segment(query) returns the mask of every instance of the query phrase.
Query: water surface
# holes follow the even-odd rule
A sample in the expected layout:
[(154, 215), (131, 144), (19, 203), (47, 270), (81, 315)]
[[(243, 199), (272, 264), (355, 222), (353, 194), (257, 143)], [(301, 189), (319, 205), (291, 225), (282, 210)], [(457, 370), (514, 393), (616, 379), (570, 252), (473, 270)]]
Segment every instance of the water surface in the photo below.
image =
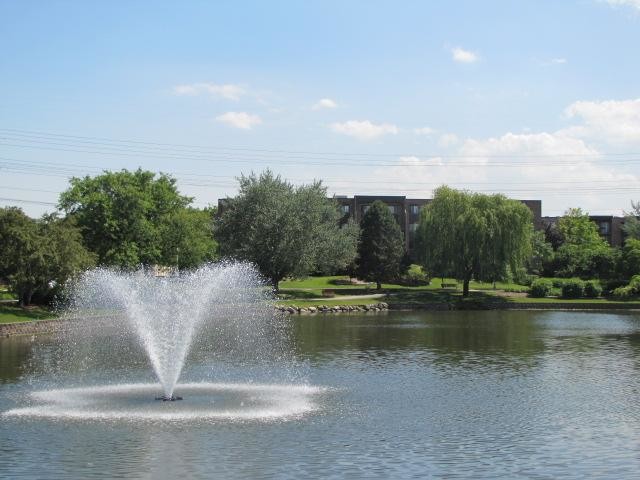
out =
[[(306, 478), (426, 478), (637, 478), (640, 465), (640, 317), (637, 313), (515, 312), (454, 312), (408, 313), (393, 312), (367, 315), (296, 317), (291, 325), (296, 369), (257, 362), (238, 362), (215, 350), (215, 338), (199, 339), (212, 347), (189, 357), (181, 381), (192, 383), (179, 406), (147, 399), (147, 386), (135, 391), (92, 397), (88, 402), (95, 411), (124, 411), (160, 409), (165, 413), (200, 409), (246, 413), (250, 408), (287, 408), (300, 399), (304, 408), (282, 415), (232, 416), (164, 419), (120, 417), (108, 418), (20, 415), (6, 414), (42, 405), (34, 393), (52, 389), (91, 388), (116, 384), (147, 384), (155, 381), (140, 351), (110, 353), (108, 336), (90, 347), (104, 346), (97, 359), (81, 366), (72, 350), (87, 348), (47, 336), (0, 339), (0, 412), (0, 478)], [(269, 395), (250, 392), (250, 385), (296, 385), (291, 394), (275, 389)], [(63, 408), (89, 409), (85, 398)], [(245, 390), (220, 390), (220, 385), (246, 385)], [(195, 391), (201, 380), (219, 389)]]

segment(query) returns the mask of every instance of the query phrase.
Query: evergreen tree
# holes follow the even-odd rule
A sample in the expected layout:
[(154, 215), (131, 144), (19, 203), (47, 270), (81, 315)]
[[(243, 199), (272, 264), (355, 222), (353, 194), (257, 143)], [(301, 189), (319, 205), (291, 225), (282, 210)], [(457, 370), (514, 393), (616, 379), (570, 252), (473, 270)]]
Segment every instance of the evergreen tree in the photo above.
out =
[(405, 254), (404, 239), (401, 229), (387, 205), (380, 201), (374, 201), (364, 215), (361, 222), (361, 234), (358, 249), (358, 259), (357, 272), (359, 277), (366, 280), (375, 281), (379, 290), (383, 281), (391, 281), (400, 275)]

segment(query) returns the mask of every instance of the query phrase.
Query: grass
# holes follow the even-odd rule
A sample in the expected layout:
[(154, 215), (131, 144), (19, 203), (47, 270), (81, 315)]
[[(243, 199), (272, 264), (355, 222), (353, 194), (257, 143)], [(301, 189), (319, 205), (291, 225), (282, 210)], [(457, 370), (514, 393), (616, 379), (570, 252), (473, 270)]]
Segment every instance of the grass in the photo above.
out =
[(0, 305), (0, 324), (1, 324), (36, 321), (54, 318), (57, 316), (52, 312), (44, 308), (35, 306), (27, 308), (23, 308), (16, 306), (4, 305)]
[[(472, 281), (470, 285), (471, 292), (467, 298), (462, 297), (462, 283), (450, 278), (433, 278), (428, 286), (408, 287), (396, 284), (383, 284), (381, 290), (377, 290), (374, 284), (350, 285), (336, 285), (336, 280), (349, 281), (349, 276), (326, 276), (324, 277), (311, 277), (299, 280), (289, 280), (281, 282), (278, 305), (303, 307), (323, 305), (358, 305), (384, 302), (390, 305), (415, 305), (435, 303), (446, 303), (471, 308), (493, 307), (498, 309), (501, 304), (515, 303), (546, 304), (606, 304), (614, 308), (618, 305), (637, 305), (640, 309), (640, 299), (622, 300), (602, 298), (592, 299), (566, 299), (558, 297), (535, 298), (526, 296), (507, 295), (503, 292), (528, 292), (528, 286), (505, 282), (488, 283)], [(374, 298), (339, 298), (346, 296), (351, 296), (382, 293), (384, 297)], [(335, 296), (324, 298), (322, 294), (322, 290), (332, 290)], [(456, 287), (442, 288), (442, 283), (456, 285)], [(554, 289), (555, 293), (559, 294), (561, 289)]]

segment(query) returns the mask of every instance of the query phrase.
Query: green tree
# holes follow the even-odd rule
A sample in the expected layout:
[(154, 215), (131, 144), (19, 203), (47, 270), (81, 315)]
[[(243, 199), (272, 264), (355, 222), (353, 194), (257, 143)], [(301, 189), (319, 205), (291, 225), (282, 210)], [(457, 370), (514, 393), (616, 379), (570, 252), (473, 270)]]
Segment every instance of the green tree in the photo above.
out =
[(633, 238), (628, 238), (622, 250), (620, 262), (621, 266), (620, 270), (623, 278), (629, 279), (635, 275), (640, 274), (640, 240)]
[(184, 208), (169, 214), (165, 217), (159, 227), (158, 232), (161, 244), (161, 257), (167, 265), (176, 265), (179, 269), (194, 268), (204, 263), (215, 259), (217, 252), (217, 244), (213, 237), (213, 228), (215, 209), (209, 209), (201, 210), (193, 208)]
[(405, 254), (404, 239), (401, 229), (387, 205), (380, 201), (376, 201), (371, 204), (360, 223), (361, 232), (358, 247), (357, 273), (360, 278), (371, 281), (375, 281), (379, 290), (383, 281), (388, 281), (396, 278), (400, 275)]
[(222, 255), (253, 262), (272, 283), (276, 292), (280, 281), (287, 276), (302, 277), (314, 272), (325, 273), (344, 268), (352, 262), (356, 254), (358, 227), (350, 222), (340, 228), (340, 216), (336, 202), (326, 197), (327, 193), (320, 181), (296, 187), (267, 170), (259, 175), (253, 174), (239, 177), (239, 192), (237, 196), (225, 200), (216, 222), (215, 234)]
[(590, 220), (589, 215), (578, 208), (568, 209), (558, 222), (558, 229), (563, 239), (562, 245), (557, 249), (554, 262), (557, 275), (565, 277), (579, 276), (585, 278), (599, 277), (604, 278), (610, 276), (616, 265), (616, 253), (600, 235), (596, 223)]
[(552, 244), (548, 242), (544, 231), (539, 230), (532, 233), (532, 252), (527, 264), (527, 268), (530, 273), (537, 275), (541, 275), (547, 265), (552, 261), (554, 253)]
[(174, 179), (164, 174), (157, 174), (139, 169), (135, 171), (106, 172), (95, 177), (73, 178), (69, 189), (61, 194), (59, 205), (67, 214), (74, 217), (81, 230), (85, 244), (91, 251), (96, 253), (100, 264), (117, 266), (125, 268), (135, 268), (141, 264), (161, 264), (170, 265), (175, 259), (175, 252), (163, 251), (161, 235), (158, 230), (168, 218), (187, 206), (191, 202), (190, 198), (179, 194)]
[(21, 306), (29, 305), (35, 299), (42, 301), (50, 301), (56, 293), (60, 291), (68, 279), (77, 273), (95, 265), (95, 257), (84, 248), (79, 230), (70, 219), (60, 219), (54, 215), (48, 215), (37, 221), (28, 217), (18, 207), (0, 208), (0, 244), (4, 245), (0, 253), (0, 277), (6, 278), (11, 291), (17, 295)]
[(420, 237), (419, 245), (424, 249), (420, 256), (426, 270), (434, 275), (452, 275), (463, 281), (463, 296), (468, 296), (470, 279), (476, 278), (480, 280), (495, 281), (505, 277), (509, 271), (515, 272), (524, 264), (531, 254), (531, 237), (533, 230), (531, 211), (521, 202), (508, 199), (501, 195), (485, 195), (456, 190), (443, 186), (436, 190), (433, 200), (422, 212), (417, 233)]
[(635, 239), (640, 240), (640, 202), (635, 202), (631, 201), (632, 209), (630, 212), (625, 212), (625, 220), (623, 230), (628, 236)]

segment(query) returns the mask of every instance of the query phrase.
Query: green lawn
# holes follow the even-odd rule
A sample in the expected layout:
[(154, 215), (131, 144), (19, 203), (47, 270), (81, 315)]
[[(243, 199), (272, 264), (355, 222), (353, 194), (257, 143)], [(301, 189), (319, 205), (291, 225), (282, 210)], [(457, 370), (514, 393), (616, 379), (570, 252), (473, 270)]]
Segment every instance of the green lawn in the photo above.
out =
[(24, 309), (17, 306), (0, 305), (0, 324), (8, 323), (25, 322), (54, 318), (57, 316), (50, 311), (41, 307), (31, 307)]
[[(384, 302), (390, 305), (415, 305), (433, 303), (453, 303), (464, 306), (493, 306), (499, 308), (499, 304), (512, 303), (551, 304), (555, 303), (596, 304), (606, 304), (614, 308), (619, 305), (637, 305), (640, 309), (640, 299), (625, 301), (604, 299), (606, 298), (592, 299), (536, 298), (520, 295), (509, 296), (505, 291), (528, 292), (528, 286), (503, 282), (489, 283), (472, 281), (470, 285), (470, 296), (464, 299), (461, 294), (462, 284), (453, 279), (433, 278), (428, 286), (408, 287), (395, 284), (383, 284), (381, 291), (376, 290), (375, 285), (335, 285), (336, 280), (349, 281), (347, 276), (326, 276), (324, 277), (311, 277), (300, 280), (289, 280), (281, 282), (278, 305), (298, 306), (302, 307), (324, 305), (358, 305)], [(355, 299), (339, 297), (383, 293), (384, 297)], [(322, 290), (333, 290), (334, 297), (323, 297)], [(442, 288), (442, 283), (456, 285), (456, 287)]]

